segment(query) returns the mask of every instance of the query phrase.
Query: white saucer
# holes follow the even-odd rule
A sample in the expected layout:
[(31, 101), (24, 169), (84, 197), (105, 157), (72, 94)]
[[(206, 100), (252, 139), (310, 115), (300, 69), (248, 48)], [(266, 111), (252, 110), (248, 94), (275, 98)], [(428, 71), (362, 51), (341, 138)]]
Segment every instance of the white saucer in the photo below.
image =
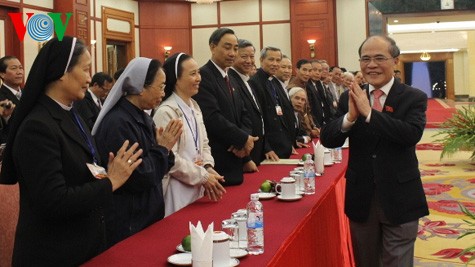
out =
[(180, 244), (176, 246), (176, 250), (180, 252), (189, 253), (191, 253), (191, 251), (188, 251), (184, 250), (184, 249), (182, 245), (183, 244)]
[(296, 195), (290, 198), (284, 198), (280, 195), (279, 195), (276, 197), (280, 200), (285, 201), (294, 201), (298, 200), (302, 198), (302, 195)]
[(180, 266), (191, 266), (192, 264), (192, 254), (190, 253), (177, 253), (179, 254), (175, 254), (168, 257), (167, 261), (172, 264)]
[(275, 197), (276, 195), (275, 193), (267, 192), (261, 192), (257, 193), (259, 194), (259, 199), (263, 200), (267, 199), (271, 199)]
[(331, 166), (335, 163), (331, 162), (333, 163), (324, 163), (324, 166)]
[(230, 267), (238, 266), (240, 263), (240, 261), (236, 258), (231, 258), (230, 261)]
[[(192, 264), (192, 254), (190, 253), (177, 253), (179, 254), (175, 254), (168, 257), (167, 261), (172, 264), (179, 266), (191, 266)], [(230, 267), (238, 266), (240, 263), (240, 261), (239, 260), (235, 258), (231, 258), (230, 261)]]
[(231, 249), (230, 250), (230, 257), (233, 258), (241, 258), (249, 254), (248, 253), (246, 250), (243, 249), (233, 248)]

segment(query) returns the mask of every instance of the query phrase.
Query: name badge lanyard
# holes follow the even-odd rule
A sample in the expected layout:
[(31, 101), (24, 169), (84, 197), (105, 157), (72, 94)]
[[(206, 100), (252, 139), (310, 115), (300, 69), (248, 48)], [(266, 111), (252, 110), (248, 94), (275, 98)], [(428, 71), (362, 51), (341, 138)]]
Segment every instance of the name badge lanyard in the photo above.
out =
[(180, 104), (177, 103), (184, 116), (193, 138), (195, 146), (196, 151), (200, 156), (200, 151), (198, 143), (198, 136), (199, 136), (197, 124), (196, 117), (195, 117), (193, 109), (191, 109), (192, 115), (194, 119), (195, 129), (195, 131), (194, 131), (188, 118), (180, 105)]
[(278, 116), (282, 116), (283, 115), (282, 108), (280, 104), (280, 101), (279, 96), (276, 89), (272, 83), (272, 80), (268, 80), (271, 92), (271, 93), (273, 96), (275, 103), (275, 107), (276, 113)]
[(96, 156), (96, 152), (92, 143), (92, 141), (86, 133), (86, 132), (83, 127), (74, 108), (70, 110), (72, 114), (76, 125), (78, 127), (83, 138), (86, 142), (91, 153), (93, 157), (93, 161), (96, 166), (98, 163), (97, 157)]

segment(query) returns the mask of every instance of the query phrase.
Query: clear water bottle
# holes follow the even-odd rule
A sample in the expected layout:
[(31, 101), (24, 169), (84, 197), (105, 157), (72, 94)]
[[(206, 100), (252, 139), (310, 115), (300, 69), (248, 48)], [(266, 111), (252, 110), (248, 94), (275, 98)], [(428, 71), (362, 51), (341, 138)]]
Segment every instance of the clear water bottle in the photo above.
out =
[(251, 201), (247, 205), (247, 236), (248, 242), (247, 249), (249, 254), (254, 255), (262, 254), (264, 251), (264, 237), (263, 210), (263, 206), (261, 202), (259, 202), (259, 196), (256, 192), (250, 196)]
[(308, 195), (313, 194), (315, 194), (315, 177), (314, 162), (312, 159), (311, 155), (308, 155), (305, 160), (304, 163), (304, 179), (303, 177), (304, 185), (304, 194)]
[(338, 147), (331, 150), (332, 161), (335, 163), (341, 163), (342, 159), (342, 154), (341, 147)]

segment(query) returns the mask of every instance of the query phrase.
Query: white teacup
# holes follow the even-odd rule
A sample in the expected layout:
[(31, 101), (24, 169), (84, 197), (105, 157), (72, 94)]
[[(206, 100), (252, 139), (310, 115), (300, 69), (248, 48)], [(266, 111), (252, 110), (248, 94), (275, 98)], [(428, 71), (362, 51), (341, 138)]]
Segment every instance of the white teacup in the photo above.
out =
[(213, 236), (213, 261), (212, 266), (215, 267), (225, 267), (229, 266), (230, 258), (229, 235), (222, 231), (214, 231)]
[(325, 149), (324, 154), (324, 165), (332, 165), (333, 163), (332, 154), (331, 156), (331, 151), (327, 149)]
[(296, 181), (294, 178), (290, 177), (285, 177), (280, 180), (280, 183), (276, 184), (275, 188), (276, 192), (281, 194), (281, 198), (291, 198), (295, 197), (296, 193)]

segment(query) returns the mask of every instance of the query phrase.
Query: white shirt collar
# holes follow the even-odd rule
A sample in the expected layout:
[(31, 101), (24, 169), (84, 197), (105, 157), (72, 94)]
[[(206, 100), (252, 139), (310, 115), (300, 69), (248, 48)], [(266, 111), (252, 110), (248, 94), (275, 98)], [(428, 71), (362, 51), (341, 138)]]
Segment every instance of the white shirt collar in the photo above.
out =
[(217, 65), (212, 59), (211, 61), (219, 71), (224, 79), (225, 76), (227, 76), (227, 70), (228, 69), (224, 70)]
[(15, 95), (16, 96), (18, 92), (19, 92), (21, 91), (19, 87), (19, 90), (16, 90), (9, 86), (5, 83), (2, 84), (14, 94), (12, 95)]
[(100, 102), (100, 99), (92, 92), (90, 88), (88, 88), (89, 93), (90, 93), (93, 100), (96, 105), (97, 105), (99, 99)]
[(243, 81), (247, 82), (250, 78), (248, 75), (240, 73), (238, 70), (233, 67), (231, 67), (232, 69), (236, 71)]
[(54, 101), (63, 109), (67, 111), (70, 111), (72, 109), (73, 105), (69, 106), (65, 105), (61, 103), (55, 99), (50, 97), (53, 101)]
[[(394, 77), (392, 77), (390, 81), (382, 87), (378, 89), (380, 89), (384, 92), (386, 96), (388, 95), (390, 90), (394, 83)], [(369, 84), (369, 92), (371, 95), (372, 91), (376, 89), (373, 85)]]
[(287, 88), (288, 82), (283, 82), (279, 79), (276, 77), (274, 78), (276, 78), (285, 90), (286, 86)]

